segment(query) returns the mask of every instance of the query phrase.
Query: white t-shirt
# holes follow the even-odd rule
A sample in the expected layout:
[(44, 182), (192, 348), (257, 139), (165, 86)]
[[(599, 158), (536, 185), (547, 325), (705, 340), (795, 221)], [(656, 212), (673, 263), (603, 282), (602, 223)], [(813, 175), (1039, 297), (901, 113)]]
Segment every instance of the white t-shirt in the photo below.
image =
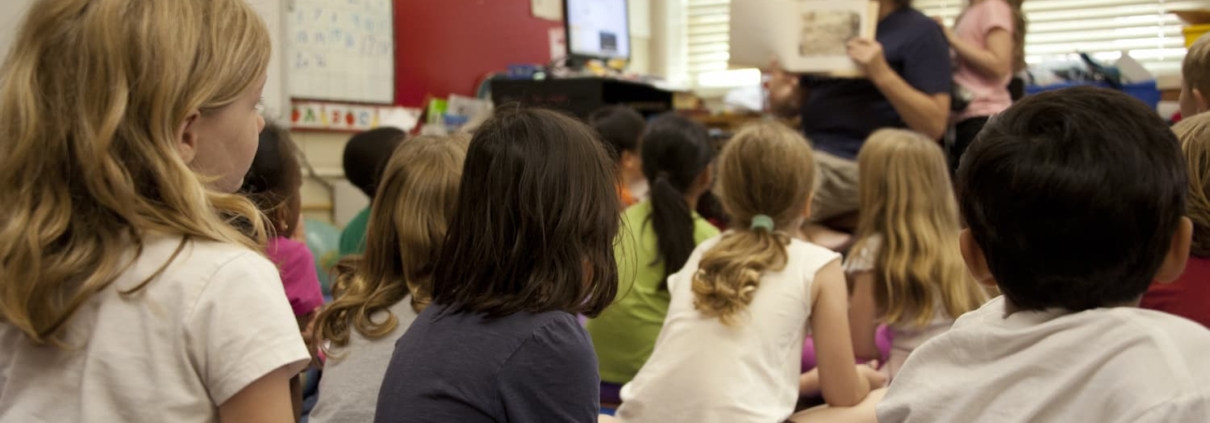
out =
[(1035, 423), (1060, 422), (1135, 423), (1153, 422), (1190, 423), (1210, 422), (1210, 362), (1210, 331), (1192, 321), (1159, 312), (1127, 307), (1104, 308), (1075, 313), (1057, 310), (1042, 312), (1017, 312), (1005, 317), (1005, 299), (1000, 297), (958, 319), (951, 330), (915, 350), (877, 408), (879, 423)]
[(839, 255), (822, 247), (796, 240), (788, 246), (788, 264), (782, 271), (765, 273), (752, 301), (732, 326), (726, 326), (716, 317), (706, 317), (693, 306), (692, 277), (697, 271), (702, 255), (720, 241), (721, 235), (699, 245), (682, 270), (671, 276), (668, 282), (671, 299), (669, 310), (652, 355), (633, 380), (621, 389), (622, 404), (616, 415), (625, 423), (657, 422), (732, 423), (770, 423), (783, 421), (792, 414), (797, 401), (802, 349), (812, 305), (811, 290), (816, 273), (827, 264), (839, 259)]
[(131, 296), (118, 293), (136, 286), (160, 269), (180, 244), (180, 236), (149, 236), (139, 259), (110, 285), (81, 306), (68, 321), (64, 333), (69, 349), (35, 345), (18, 329), (0, 322), (0, 422), (26, 423), (49, 422), (218, 422), (217, 408), (252, 382), (283, 366), (299, 372), (310, 359), (277, 271), (272, 262), (240, 246), (208, 242), (191, 241), (161, 275)]
[[(380, 338), (368, 339), (350, 325), (349, 343), (344, 348), (333, 348), (327, 359), (319, 387), (319, 397), (308, 421), (315, 423), (349, 423), (370, 422), (374, 420), (379, 391), (397, 342), (419, 315), (411, 308), (411, 297), (409, 296), (391, 306), (388, 311), (396, 317), (398, 323), (391, 332)], [(383, 322), (387, 317), (387, 311), (380, 311), (372, 316), (373, 322)]]

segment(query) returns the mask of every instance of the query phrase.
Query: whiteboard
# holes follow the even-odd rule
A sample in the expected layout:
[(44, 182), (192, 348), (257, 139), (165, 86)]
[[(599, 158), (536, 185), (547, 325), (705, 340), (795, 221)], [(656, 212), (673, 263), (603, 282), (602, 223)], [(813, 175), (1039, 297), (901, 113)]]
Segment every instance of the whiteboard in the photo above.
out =
[(289, 97), (286, 93), (286, 83), (287, 77), (286, 70), (283, 66), (283, 60), (286, 56), (283, 46), (283, 38), (285, 34), (285, 19), (286, 13), (285, 0), (249, 0), (248, 2), (258, 13), (263, 19), (270, 34), (273, 50), (267, 70), (267, 77), (262, 96), (265, 108), (264, 115), (268, 120), (280, 121), (282, 117), (290, 111), (289, 104)]
[(288, 41), (289, 92), (292, 97), (304, 99), (389, 104), (394, 102), (394, 37), (392, 0), (294, 0), (289, 18)]

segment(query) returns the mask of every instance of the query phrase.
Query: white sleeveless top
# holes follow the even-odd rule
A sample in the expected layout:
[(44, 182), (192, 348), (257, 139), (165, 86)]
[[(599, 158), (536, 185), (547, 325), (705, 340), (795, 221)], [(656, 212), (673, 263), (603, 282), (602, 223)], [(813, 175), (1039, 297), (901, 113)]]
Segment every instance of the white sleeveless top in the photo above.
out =
[(783, 270), (764, 274), (753, 300), (732, 326), (726, 326), (716, 317), (707, 317), (695, 309), (691, 284), (703, 254), (717, 244), (728, 233), (707, 241), (698, 246), (682, 270), (671, 276), (668, 282), (671, 298), (669, 310), (651, 357), (632, 381), (624, 386), (621, 392), (623, 404), (618, 410), (618, 417), (625, 423), (682, 421), (700, 423), (781, 422), (792, 414), (799, 395), (798, 387), (802, 349), (813, 302), (810, 294), (816, 273), (826, 265), (840, 258), (837, 253), (803, 241), (793, 240), (788, 247), (788, 264)]

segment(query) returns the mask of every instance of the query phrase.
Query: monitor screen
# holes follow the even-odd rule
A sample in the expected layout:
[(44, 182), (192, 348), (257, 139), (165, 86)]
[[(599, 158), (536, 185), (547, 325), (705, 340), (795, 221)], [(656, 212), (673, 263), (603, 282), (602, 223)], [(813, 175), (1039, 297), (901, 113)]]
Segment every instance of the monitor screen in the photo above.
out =
[(628, 18), (627, 0), (565, 0), (565, 16), (567, 20), (567, 40), (570, 56), (608, 59), (617, 58), (626, 59), (630, 58), (630, 42)]

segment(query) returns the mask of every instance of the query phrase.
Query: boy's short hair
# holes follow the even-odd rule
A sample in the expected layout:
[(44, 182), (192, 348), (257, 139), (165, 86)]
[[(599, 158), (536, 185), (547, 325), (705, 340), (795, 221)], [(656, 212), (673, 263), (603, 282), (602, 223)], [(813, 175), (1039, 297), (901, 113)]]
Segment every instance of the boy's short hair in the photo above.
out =
[(350, 138), (344, 149), (342, 164), (347, 180), (359, 189), (372, 200), (375, 196), (383, 171), (393, 152), (406, 137), (406, 133), (400, 129), (392, 127), (381, 127), (357, 134)]
[(1205, 34), (1196, 40), (1194, 44), (1189, 47), (1182, 64), (1182, 76), (1185, 84), (1190, 90), (1195, 89), (1199, 90), (1203, 95), (1210, 96), (1210, 34)]
[(1165, 258), (1185, 208), (1187, 184), (1186, 168), (1176, 137), (1155, 111), (1126, 94), (1105, 89), (1080, 87), (1029, 96), (989, 122), (962, 159), (958, 178), (960, 208), (999, 286), (1013, 306), (1027, 311), (1056, 307), (1076, 311), (1133, 302), (1145, 292)]
[(589, 126), (595, 129), (605, 143), (610, 157), (616, 162), (620, 160), (622, 151), (638, 152), (639, 141), (645, 129), (646, 123), (642, 115), (629, 107), (617, 105), (602, 108), (592, 113), (588, 119)]

